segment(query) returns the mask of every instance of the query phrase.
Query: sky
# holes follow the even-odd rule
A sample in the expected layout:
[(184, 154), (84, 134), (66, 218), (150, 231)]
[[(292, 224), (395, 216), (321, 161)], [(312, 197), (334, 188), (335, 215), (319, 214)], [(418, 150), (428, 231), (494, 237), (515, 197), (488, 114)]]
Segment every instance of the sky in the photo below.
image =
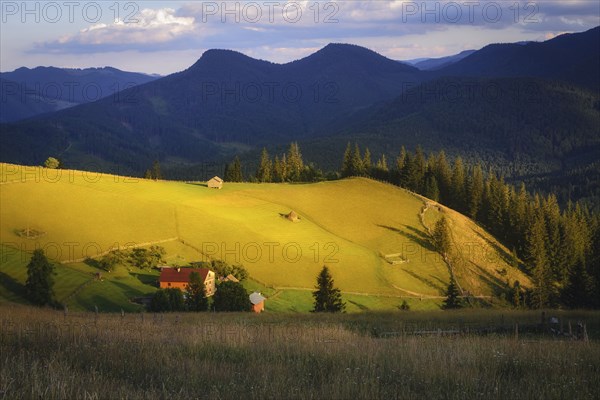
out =
[(404, 60), (452, 55), (464, 50), (477, 49), (491, 43), (547, 40), (563, 33), (584, 31), (600, 24), (600, 0), (548, 0), (528, 1), (450, 0), (320, 1), (113, 1), (12, 1), (0, 0), (0, 71), (5, 72), (21, 67), (49, 66), (79, 68), (110, 66), (125, 70), (165, 75), (186, 69), (199, 59), (204, 51), (213, 48), (237, 50), (249, 56), (278, 63), (288, 62), (308, 56), (329, 43), (350, 43), (364, 46), (392, 59)]

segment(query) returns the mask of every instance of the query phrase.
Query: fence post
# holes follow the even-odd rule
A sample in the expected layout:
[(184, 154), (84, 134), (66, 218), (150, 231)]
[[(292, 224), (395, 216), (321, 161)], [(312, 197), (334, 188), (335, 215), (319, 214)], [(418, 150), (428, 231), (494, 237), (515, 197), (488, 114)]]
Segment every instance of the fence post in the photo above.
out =
[(573, 334), (572, 333), (572, 327), (570, 319), (568, 322), (568, 332), (570, 337), (572, 338)]
[(542, 311), (541, 316), (541, 324), (542, 330), (545, 330), (546, 326), (545, 327), (546, 321), (545, 311)]

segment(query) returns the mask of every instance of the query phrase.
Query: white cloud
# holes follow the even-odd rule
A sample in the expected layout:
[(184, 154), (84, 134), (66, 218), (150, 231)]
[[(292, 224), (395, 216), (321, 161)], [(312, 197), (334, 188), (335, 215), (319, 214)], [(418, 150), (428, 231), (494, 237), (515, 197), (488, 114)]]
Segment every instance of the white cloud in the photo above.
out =
[(191, 34), (195, 32), (197, 28), (194, 17), (175, 16), (175, 10), (170, 8), (160, 9), (143, 9), (137, 15), (126, 22), (119, 19), (110, 24), (101, 23), (92, 25), (74, 34), (65, 35), (54, 41), (45, 42), (37, 45), (37, 50), (47, 50), (51, 52), (78, 52), (87, 53), (120, 50), (137, 49), (144, 46), (166, 44)]

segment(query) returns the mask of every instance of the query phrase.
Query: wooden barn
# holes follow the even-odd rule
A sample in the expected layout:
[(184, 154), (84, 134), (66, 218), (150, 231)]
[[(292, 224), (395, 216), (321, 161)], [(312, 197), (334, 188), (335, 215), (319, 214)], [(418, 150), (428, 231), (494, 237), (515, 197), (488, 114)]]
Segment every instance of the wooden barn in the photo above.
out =
[(215, 292), (215, 273), (207, 268), (182, 268), (162, 267), (159, 280), (160, 288), (178, 288), (185, 291), (190, 279), (190, 274), (193, 272), (199, 273), (201, 279), (204, 283), (207, 296), (212, 296)]
[(221, 189), (223, 185), (223, 181), (220, 177), (216, 176), (212, 178), (207, 182), (207, 184), (208, 188)]
[(251, 304), (252, 304), (252, 311), (256, 313), (260, 313), (260, 312), (264, 311), (264, 301), (267, 299), (263, 296), (262, 296), (260, 292), (254, 292), (249, 296)]

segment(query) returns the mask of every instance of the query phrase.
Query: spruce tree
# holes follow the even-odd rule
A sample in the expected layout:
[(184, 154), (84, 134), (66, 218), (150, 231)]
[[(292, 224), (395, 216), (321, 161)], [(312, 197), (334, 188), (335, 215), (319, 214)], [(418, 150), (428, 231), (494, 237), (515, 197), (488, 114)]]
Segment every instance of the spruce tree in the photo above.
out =
[(205, 290), (205, 286), (198, 272), (192, 272), (189, 277), (189, 282), (186, 288), (187, 293), (186, 304), (189, 311), (206, 311), (208, 308), (208, 300), (206, 296)]
[(457, 157), (454, 163), (452, 175), (451, 180), (451, 202), (450, 204), (452, 208), (458, 211), (463, 212), (467, 209), (466, 203), (466, 182), (464, 165), (461, 157)]
[(372, 163), (371, 158), (371, 153), (370, 151), (367, 147), (365, 150), (362, 166), (363, 165), (364, 174), (367, 176), (371, 176)]
[(352, 175), (352, 151), (350, 142), (348, 142), (347, 146), (344, 153), (342, 168), (341, 173), (342, 177), (347, 177)]
[(524, 184), (521, 184), (518, 192), (511, 191), (509, 212), (510, 228), (511, 236), (510, 234), (511, 243), (516, 249), (518, 254), (524, 254), (528, 222), (528, 195)]
[(296, 182), (300, 181), (301, 175), (304, 168), (304, 164), (302, 158), (299, 146), (297, 142), (292, 142), (288, 151), (286, 165), (287, 163), (287, 177), (289, 181)]
[(257, 172), (257, 180), (263, 183), (267, 183), (272, 181), (272, 165), (271, 160), (267, 151), (266, 148), (263, 148), (261, 155)]
[(415, 155), (410, 166), (410, 171), (408, 174), (408, 187), (412, 190), (418, 193), (422, 193), (423, 189), (424, 179), (426, 171), (426, 162), (424, 154), (421, 147), (418, 145), (415, 151)]
[(393, 178), (392, 182), (397, 185), (401, 187), (405, 187), (405, 183), (403, 180), (402, 174), (405, 166), (406, 158), (406, 151), (404, 146), (402, 146), (399, 154), (396, 158), (395, 163), (392, 174)]
[(594, 295), (595, 291), (593, 279), (588, 272), (584, 263), (582, 260), (578, 260), (573, 268), (570, 272), (568, 281), (561, 295), (563, 303), (570, 308), (591, 308), (595, 306)]
[(377, 167), (383, 171), (387, 172), (389, 170), (386, 157), (385, 154), (382, 154), (380, 159), (379, 159), (377, 163)]
[(377, 162), (375, 168), (372, 169), (372, 173), (371, 174), (374, 178), (386, 181), (390, 181), (390, 176), (386, 158), (384, 153), (381, 157)]
[(546, 246), (547, 237), (547, 233), (543, 217), (539, 211), (535, 218), (532, 226), (530, 227), (527, 238), (526, 258), (533, 278), (534, 287), (532, 301), (534, 307), (539, 308), (547, 307), (550, 304), (552, 295), (552, 274), (550, 270)]
[(424, 191), (423, 195), (428, 198), (435, 201), (439, 201), (439, 189), (436, 178), (433, 174), (428, 174), (425, 180), (425, 184)]
[(361, 176), (364, 174), (363, 159), (362, 160), (360, 149), (357, 143), (355, 143), (354, 150), (351, 157), (350, 168), (350, 172), (351, 176)]
[(225, 182), (243, 182), (243, 177), (240, 159), (237, 155), (232, 163), (227, 165), (225, 171)]
[(278, 156), (276, 155), (274, 160), (273, 167), (273, 177), (272, 177), (274, 182), (283, 182), (285, 179), (282, 164)]
[(413, 165), (411, 153), (406, 153), (404, 157), (403, 167), (400, 171), (399, 176), (399, 186), (411, 190), (413, 190), (411, 183)]
[(53, 289), (54, 283), (54, 268), (53, 266), (46, 257), (42, 249), (36, 249), (33, 253), (32, 257), (27, 267), (27, 278), (25, 286), (28, 299), (33, 303), (41, 306), (51, 304), (53, 300), (54, 293)]
[(325, 265), (317, 277), (317, 282), (316, 291), (313, 292), (314, 304), (313, 312), (343, 312), (345, 309), (345, 304), (342, 300), (340, 289), (334, 287), (334, 282), (328, 268)]
[(433, 240), (435, 246), (438, 251), (444, 256), (448, 256), (451, 249), (452, 243), (451, 235), (449, 225), (447, 220), (445, 216), (442, 216), (436, 223), (432, 232)]
[(280, 160), (281, 172), (281, 182), (285, 182), (289, 180), (289, 174), (287, 158), (286, 154), (284, 153), (281, 158)]
[(455, 279), (453, 275), (451, 275), (449, 284), (447, 288), (446, 295), (446, 299), (444, 300), (442, 308), (446, 310), (451, 309), (455, 309), (462, 308), (462, 302), (460, 298), (460, 293), (457, 286)]
[(560, 220), (561, 218), (560, 211), (556, 197), (553, 195), (549, 195), (542, 203), (542, 209), (547, 233), (546, 234), (547, 239), (546, 243), (546, 247), (548, 258), (548, 263), (551, 270), (553, 279), (560, 280), (564, 272), (565, 276), (568, 271), (561, 271), (560, 258), (561, 241), (560, 228)]
[(162, 174), (160, 164), (158, 160), (154, 160), (152, 167), (152, 178), (155, 180), (161, 180), (162, 178)]
[(440, 193), (440, 200), (443, 204), (447, 204), (450, 197), (451, 179), (451, 173), (446, 157), (445, 153), (442, 149), (438, 154), (436, 161), (435, 171), (434, 172), (437, 180)]
[(482, 197), (484, 188), (483, 173), (481, 167), (478, 163), (473, 169), (472, 173), (468, 180), (468, 214), (472, 219), (477, 220), (481, 205)]

